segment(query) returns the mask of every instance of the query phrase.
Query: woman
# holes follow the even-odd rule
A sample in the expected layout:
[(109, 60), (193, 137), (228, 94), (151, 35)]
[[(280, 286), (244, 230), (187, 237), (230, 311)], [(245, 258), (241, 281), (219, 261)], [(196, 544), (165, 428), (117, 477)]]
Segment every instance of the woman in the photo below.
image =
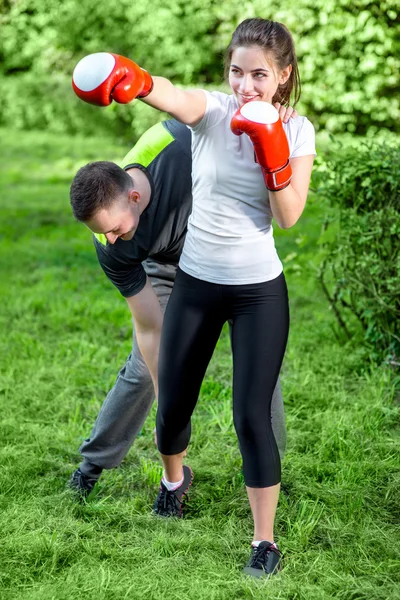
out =
[(243, 460), (243, 472), (254, 523), (251, 558), (243, 571), (257, 577), (275, 573), (281, 568), (281, 555), (274, 541), (273, 527), (280, 486), (280, 459), (271, 426), (270, 409), (272, 395), (283, 360), (289, 330), (289, 315), (287, 291), (281, 263), (275, 249), (271, 222), (274, 217), (280, 227), (289, 228), (297, 222), (305, 206), (315, 152), (314, 128), (306, 118), (298, 117), (283, 125), (279, 120), (270, 126), (255, 108), (265, 109), (275, 102), (289, 104), (292, 92), (296, 103), (300, 94), (300, 82), (293, 40), (288, 30), (280, 23), (257, 18), (244, 20), (234, 32), (226, 54), (226, 68), (232, 94), (178, 89), (165, 78), (151, 76), (131, 61), (114, 55), (111, 73), (95, 92), (95, 98), (88, 96), (83, 99), (96, 103), (108, 103), (97, 95), (104, 85), (106, 98), (127, 102), (137, 96), (153, 107), (169, 113), (192, 129), (193, 181), (193, 208), (175, 285), (165, 314), (159, 359), (159, 404), (157, 416), (158, 445), (164, 466), (164, 474), (153, 511), (163, 516), (180, 516), (183, 498), (192, 480), (192, 471), (181, 463), (190, 438), (190, 420), (204, 375), (222, 327), (229, 318), (232, 322), (233, 380), (233, 401), (234, 421)]
[(176, 282), (165, 316), (161, 341), (159, 365), (159, 406), (157, 416), (158, 443), (164, 466), (164, 475), (154, 509), (160, 515), (180, 514), (182, 498), (193, 478), (189, 467), (182, 468), (182, 458), (190, 438), (190, 417), (196, 403), (202, 380), (224, 322), (232, 318), (233, 380), (233, 405), (235, 426), (243, 459), (244, 477), (254, 521), (254, 533), (251, 558), (244, 572), (257, 577), (276, 572), (281, 567), (281, 557), (274, 541), (273, 525), (280, 487), (280, 461), (269, 418), (262, 420), (262, 415), (269, 414), (271, 398), (285, 352), (289, 323), (287, 291), (281, 264), (274, 247), (271, 224), (272, 215), (283, 228), (294, 226), (304, 209), (315, 151), (314, 131), (310, 122), (300, 117), (289, 122), (284, 130), (289, 140), (292, 177), (289, 186), (276, 191), (266, 191), (260, 166), (254, 162), (252, 143), (247, 136), (235, 137), (230, 130), (231, 119), (239, 107), (253, 101), (289, 103), (292, 89), (297, 102), (299, 91), (299, 77), (292, 37), (283, 25), (259, 19), (249, 19), (240, 24), (234, 33), (226, 55), (226, 64), (232, 95), (178, 90), (165, 80), (154, 80), (154, 89), (145, 101), (168, 112), (191, 127), (193, 132), (193, 209)]

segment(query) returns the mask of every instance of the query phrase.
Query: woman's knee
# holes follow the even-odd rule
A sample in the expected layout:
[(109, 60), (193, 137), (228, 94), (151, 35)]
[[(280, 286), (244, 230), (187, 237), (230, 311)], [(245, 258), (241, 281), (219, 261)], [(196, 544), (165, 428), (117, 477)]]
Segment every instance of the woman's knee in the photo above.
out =
[(243, 440), (250, 441), (256, 441), (266, 435), (266, 428), (264, 419), (260, 415), (256, 415), (246, 412), (242, 412), (242, 413), (234, 415), (234, 425), (239, 441)]

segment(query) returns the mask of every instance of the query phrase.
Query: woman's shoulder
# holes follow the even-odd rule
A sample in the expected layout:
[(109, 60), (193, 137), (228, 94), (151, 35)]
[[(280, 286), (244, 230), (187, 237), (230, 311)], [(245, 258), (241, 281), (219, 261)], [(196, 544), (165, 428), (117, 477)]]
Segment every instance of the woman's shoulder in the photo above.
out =
[(229, 94), (225, 92), (223, 92), (219, 90), (212, 90), (214, 91), (207, 90), (203, 90), (210, 94), (214, 97), (219, 99), (222, 101), (227, 101), (231, 98), (234, 97), (233, 94)]
[(206, 91), (206, 94), (209, 94), (213, 101), (220, 104), (222, 106), (227, 107), (232, 106), (237, 108), (237, 98), (232, 94), (230, 94), (217, 90), (213, 91)]
[(290, 150), (290, 154), (292, 158), (305, 154), (316, 154), (315, 147), (315, 133), (314, 126), (308, 118), (304, 116), (297, 116), (297, 117), (289, 119), (288, 123), (284, 124), (283, 125), (285, 131), (288, 139)]
[(230, 118), (238, 108), (237, 101), (234, 95), (225, 93), (220, 91), (210, 91), (204, 90), (207, 99), (205, 115), (201, 121), (195, 126), (191, 128), (195, 133), (199, 133), (214, 127), (217, 125), (224, 125), (226, 118)]
[(297, 116), (297, 117), (289, 119), (288, 123), (283, 124), (284, 129), (289, 140), (290, 140), (294, 143), (301, 141), (309, 140), (315, 138), (315, 130), (313, 125), (307, 117), (303, 116)]
[(309, 133), (315, 133), (314, 127), (310, 120), (306, 116), (299, 116), (289, 119), (288, 123), (284, 124), (284, 128), (288, 134), (288, 132), (296, 135), (301, 132)]

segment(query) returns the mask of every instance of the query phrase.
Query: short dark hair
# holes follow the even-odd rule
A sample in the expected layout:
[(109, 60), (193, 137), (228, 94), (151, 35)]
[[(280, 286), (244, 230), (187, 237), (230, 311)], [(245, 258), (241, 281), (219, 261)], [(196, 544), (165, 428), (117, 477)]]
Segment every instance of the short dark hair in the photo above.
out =
[(292, 92), (294, 90), (294, 97), (293, 106), (297, 105), (301, 92), (301, 85), (295, 48), (293, 39), (287, 27), (281, 23), (259, 18), (251, 18), (245, 20), (239, 24), (233, 34), (229, 45), (225, 52), (224, 69), (226, 78), (228, 77), (233, 51), (240, 47), (259, 47), (266, 53), (270, 53), (275, 64), (280, 71), (292, 64), (292, 71), (286, 83), (279, 86), (272, 102), (279, 102), (285, 105), (289, 105)]
[(72, 182), (70, 190), (70, 200), (74, 217), (79, 221), (85, 222), (89, 220), (102, 208), (109, 208), (116, 198), (130, 190), (134, 185), (131, 177), (121, 168), (113, 162), (103, 161), (99, 161), (90, 163), (79, 169)]

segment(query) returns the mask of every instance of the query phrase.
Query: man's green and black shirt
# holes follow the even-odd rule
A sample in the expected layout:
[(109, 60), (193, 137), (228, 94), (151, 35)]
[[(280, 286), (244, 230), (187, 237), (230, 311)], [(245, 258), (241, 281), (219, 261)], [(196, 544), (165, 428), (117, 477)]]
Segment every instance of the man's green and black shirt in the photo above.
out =
[(151, 188), (151, 196), (149, 204), (141, 215), (138, 227), (132, 239), (125, 241), (119, 238), (114, 244), (109, 244), (103, 234), (94, 234), (94, 241), (99, 261), (106, 275), (125, 297), (135, 296), (144, 288), (146, 281), (146, 273), (142, 264), (147, 259), (162, 263), (177, 265), (184, 243), (188, 218), (192, 209), (191, 152), (191, 132), (186, 126), (174, 120), (169, 120), (155, 125), (144, 134), (123, 160), (120, 166), (126, 170), (133, 167), (141, 169), (148, 177)]

